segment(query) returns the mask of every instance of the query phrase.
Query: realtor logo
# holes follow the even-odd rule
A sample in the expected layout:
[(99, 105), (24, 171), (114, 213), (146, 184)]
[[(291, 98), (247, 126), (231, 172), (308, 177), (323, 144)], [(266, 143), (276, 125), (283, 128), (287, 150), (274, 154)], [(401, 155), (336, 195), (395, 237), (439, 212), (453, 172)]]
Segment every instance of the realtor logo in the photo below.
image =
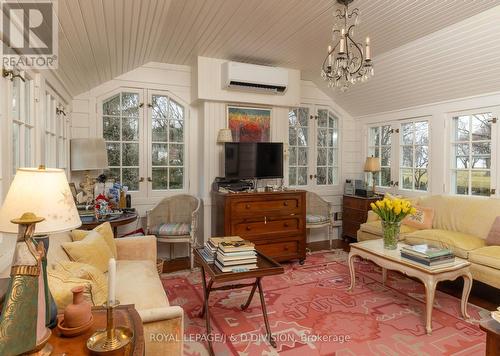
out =
[(57, 55), (58, 33), (57, 19), (55, 17), (57, 13), (57, 1), (38, 1), (40, 2), (13, 0), (0, 2), (2, 15), (1, 17), (2, 23), (1, 27), (3, 35), (2, 46), (2, 64), (6, 67), (11, 67), (45, 69), (52, 69), (57, 68)]

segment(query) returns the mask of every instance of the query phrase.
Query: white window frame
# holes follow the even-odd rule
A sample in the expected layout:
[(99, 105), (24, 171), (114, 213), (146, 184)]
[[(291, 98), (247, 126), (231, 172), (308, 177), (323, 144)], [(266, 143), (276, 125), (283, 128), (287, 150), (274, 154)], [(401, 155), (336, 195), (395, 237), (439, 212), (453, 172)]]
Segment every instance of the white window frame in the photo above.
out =
[[(491, 129), (491, 155), (490, 178), (490, 190), (495, 192), (490, 194), (490, 197), (499, 196), (498, 188), (500, 185), (499, 181), (500, 177), (497, 172), (500, 162), (500, 156), (497, 152), (500, 143), (498, 141), (500, 138), (499, 132), (500, 128), (500, 106), (493, 107), (485, 107), (474, 109), (464, 110), (448, 113), (447, 118), (445, 122), (445, 126), (447, 134), (447, 139), (446, 174), (445, 191), (447, 194), (480, 198), (485, 198), (488, 196), (474, 195), (471, 194), (472, 185), (469, 186), (469, 194), (456, 194), (453, 184), (453, 176), (452, 171), (455, 170), (453, 161), (455, 157), (453, 146), (457, 141), (454, 140), (455, 134), (453, 120), (456, 117), (484, 113), (491, 113), (493, 118), (497, 119), (496, 123), (493, 123)], [(471, 168), (469, 168), (469, 183), (471, 183)], [(476, 141), (469, 141), (469, 144)]]
[[(397, 122), (393, 121), (394, 122), (381, 122), (368, 125), (365, 143), (366, 145), (366, 157), (375, 156), (377, 154), (373, 152), (379, 151), (379, 155), (381, 162), (381, 168), (390, 168), (390, 181), (388, 186), (384, 186), (380, 185), (382, 175), (380, 171), (376, 175), (376, 187), (382, 189), (389, 189), (393, 186), (394, 178), (399, 175), (398, 171), (399, 165), (396, 158), (399, 156), (394, 154), (395, 141), (395, 137), (394, 133)], [(381, 134), (383, 126), (388, 126), (391, 133), (391, 138), (390, 145), (382, 145), (381, 140), (382, 134)], [(372, 128), (378, 128), (380, 131), (380, 140), (379, 144), (374, 145), (370, 145), (370, 132)], [(391, 148), (389, 150), (390, 155), (389, 160), (391, 163), (387, 166), (382, 166), (382, 149), (387, 147)], [(370, 178), (370, 185), (373, 184), (371, 176)], [(396, 170), (395, 167), (398, 167)]]
[[(305, 103), (298, 106), (289, 108), (287, 112), (286, 137), (287, 143), (289, 145), (289, 124), (288, 115), (290, 111), (299, 108), (309, 108), (308, 140), (307, 144), (308, 152), (308, 172), (306, 185), (290, 185), (289, 178), (289, 154), (286, 160), (286, 167), (285, 182), (294, 188), (311, 190), (320, 193), (332, 192), (332, 188), (338, 189), (340, 187), (342, 174), (341, 168), (342, 156), (342, 116), (335, 110), (331, 106)], [(330, 113), (336, 118), (337, 122), (336, 133), (337, 131), (337, 145), (333, 148), (337, 153), (337, 159), (333, 163), (332, 167), (336, 172), (336, 180), (331, 184), (317, 184), (317, 177), (318, 137), (318, 126), (319, 110), (325, 110)], [(328, 165), (328, 157), (327, 162)]]

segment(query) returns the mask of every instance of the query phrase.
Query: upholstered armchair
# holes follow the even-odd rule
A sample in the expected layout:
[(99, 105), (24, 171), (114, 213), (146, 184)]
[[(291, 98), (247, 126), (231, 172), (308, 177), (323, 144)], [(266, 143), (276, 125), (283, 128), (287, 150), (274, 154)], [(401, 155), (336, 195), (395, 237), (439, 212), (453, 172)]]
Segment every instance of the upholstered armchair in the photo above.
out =
[(147, 220), (147, 234), (155, 235), (158, 242), (169, 243), (170, 247), (171, 259), (173, 250), (174, 243), (189, 243), (190, 266), (193, 270), (194, 261), (193, 250), (196, 244), (196, 232), (198, 228), (200, 208), (200, 199), (190, 195), (182, 194), (165, 198), (152, 209), (146, 212)]
[(322, 228), (326, 227), (329, 243), (330, 250), (332, 247), (332, 241), (330, 229), (334, 226), (334, 220), (333, 213), (331, 209), (330, 203), (325, 200), (315, 193), (307, 191), (306, 196), (306, 228), (309, 229)]

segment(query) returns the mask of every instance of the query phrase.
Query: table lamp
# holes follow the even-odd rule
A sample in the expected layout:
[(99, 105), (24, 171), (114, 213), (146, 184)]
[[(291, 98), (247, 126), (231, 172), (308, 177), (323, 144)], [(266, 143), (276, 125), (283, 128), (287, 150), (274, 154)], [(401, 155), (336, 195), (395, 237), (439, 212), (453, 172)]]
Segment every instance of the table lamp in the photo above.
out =
[(108, 168), (108, 158), (105, 140), (101, 138), (80, 138), (78, 139), (71, 139), (70, 143), (71, 171), (85, 171), (85, 176), (84, 181), (79, 184), (82, 189), (86, 198), (86, 202), (88, 205), (93, 204), (95, 179), (90, 179), (90, 170), (100, 170)]
[(0, 318), (0, 355), (14, 355), (38, 352), (40, 356), (50, 354), (51, 347), (47, 342), (51, 334), (46, 325), (50, 318), (49, 303), (49, 292), (46, 275), (46, 258), (43, 243), (36, 243), (33, 238), (34, 234), (50, 234), (72, 230), (80, 226), (81, 222), (64, 171), (59, 169), (46, 169), (42, 165), (38, 168), (24, 168), (18, 169), (0, 211), (0, 232), (18, 234), (11, 270), (9, 286)]
[(371, 156), (373, 157), (367, 157), (365, 162), (364, 169), (365, 172), (371, 172), (372, 174), (372, 194), (375, 195), (375, 184), (376, 186), (375, 177), (375, 173), (379, 172), (381, 169), (381, 162), (379, 157), (375, 157)]

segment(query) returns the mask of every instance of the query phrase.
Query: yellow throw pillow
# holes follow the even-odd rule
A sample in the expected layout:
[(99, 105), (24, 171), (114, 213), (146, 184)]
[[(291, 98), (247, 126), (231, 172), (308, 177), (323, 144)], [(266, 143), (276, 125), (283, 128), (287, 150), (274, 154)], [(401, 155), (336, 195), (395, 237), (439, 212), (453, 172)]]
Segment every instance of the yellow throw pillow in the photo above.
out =
[(110, 258), (114, 258), (112, 252), (103, 237), (97, 231), (91, 231), (87, 236), (87, 237), (80, 241), (64, 243), (61, 245), (72, 261), (84, 263), (94, 266), (102, 272), (106, 272), (108, 269), (108, 263)]
[(417, 205), (415, 206), (416, 212), (414, 215), (409, 215), (403, 219), (402, 223), (408, 226), (414, 227), (418, 229), (432, 229), (432, 226), (434, 214), (434, 209), (429, 207), (422, 207)]
[(65, 309), (67, 305), (72, 304), (73, 296), (71, 289), (78, 286), (83, 286), (84, 290), (83, 294), (84, 300), (94, 306), (100, 306), (107, 300), (107, 283), (104, 274), (92, 266), (76, 262), (64, 261), (49, 268), (47, 272), (49, 288), (53, 296), (59, 311), (61, 312)]
[[(111, 250), (114, 258), (117, 259), (117, 250), (116, 245), (114, 239), (114, 233), (110, 223), (106, 222), (91, 230), (97, 232), (101, 234), (104, 238), (106, 242)], [(72, 240), (75, 241), (80, 241), (84, 239), (92, 231), (80, 230), (74, 230), (71, 232)]]

